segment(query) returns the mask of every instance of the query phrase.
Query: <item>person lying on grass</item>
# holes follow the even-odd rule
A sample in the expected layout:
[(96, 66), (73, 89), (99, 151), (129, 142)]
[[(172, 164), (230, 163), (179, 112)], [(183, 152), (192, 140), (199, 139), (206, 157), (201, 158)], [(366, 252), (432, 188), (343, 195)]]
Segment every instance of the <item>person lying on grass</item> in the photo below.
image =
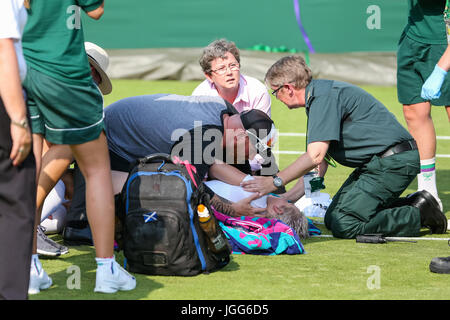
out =
[[(255, 215), (255, 216), (281, 220), (284, 223), (293, 229), (301, 239), (309, 238), (308, 227), (308, 221), (304, 214), (292, 203), (291, 203), (285, 198), (277, 194), (270, 193), (261, 197), (256, 193), (251, 193), (246, 191), (240, 186), (231, 185), (219, 180), (210, 180), (205, 182), (205, 185), (216, 195), (229, 202), (234, 203), (241, 201), (245, 202), (251, 200), (250, 205), (256, 208), (263, 208), (267, 210)], [(242, 180), (245, 181), (253, 179), (249, 174)], [(216, 208), (216, 210), (221, 211)]]

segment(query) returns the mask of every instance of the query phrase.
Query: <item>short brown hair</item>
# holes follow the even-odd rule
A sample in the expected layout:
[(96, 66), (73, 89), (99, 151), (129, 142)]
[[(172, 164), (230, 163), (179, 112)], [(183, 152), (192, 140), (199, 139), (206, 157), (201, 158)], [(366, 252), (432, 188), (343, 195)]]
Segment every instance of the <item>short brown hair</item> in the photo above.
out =
[(300, 89), (304, 88), (311, 82), (312, 78), (312, 73), (310, 69), (306, 64), (305, 60), (301, 56), (297, 55), (287, 56), (280, 59), (271, 66), (267, 72), (264, 80), (267, 86), (282, 86), (283, 84), (290, 83), (294, 84), (294, 88)]
[(225, 58), (226, 53), (229, 52), (234, 56), (238, 63), (240, 63), (240, 55), (239, 51), (234, 42), (224, 39), (220, 39), (214, 41), (204, 48), (203, 53), (199, 61), (200, 65), (202, 68), (203, 72), (207, 74), (211, 74), (211, 62), (217, 58)]

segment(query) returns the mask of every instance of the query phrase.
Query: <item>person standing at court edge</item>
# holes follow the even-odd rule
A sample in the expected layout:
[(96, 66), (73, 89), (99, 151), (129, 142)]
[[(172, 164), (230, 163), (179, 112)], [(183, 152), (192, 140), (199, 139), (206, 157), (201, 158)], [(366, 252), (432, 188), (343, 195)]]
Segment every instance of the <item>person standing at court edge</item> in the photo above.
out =
[[(399, 41), (397, 56), (397, 86), (398, 100), (403, 106), (403, 113), (409, 131), (417, 143), (420, 156), (420, 172), (417, 177), (418, 181), (417, 190), (425, 190), (432, 194), (439, 204), (441, 211), (443, 211), (442, 203), (439, 197), (436, 182), (436, 134), (431, 113), (431, 106), (446, 106), (447, 115), (450, 122), (450, 80), (445, 77), (445, 65), (440, 60), (448, 46), (448, 37), (446, 33), (446, 26), (443, 13), (447, 11), (444, 0), (433, 1), (415, 0), (408, 0), (409, 12), (407, 25), (404, 29)], [(438, 91), (433, 94), (428, 90), (431, 86), (437, 86), (432, 82), (440, 82)]]
[[(86, 181), (87, 216), (91, 227), (97, 264), (95, 292), (112, 293), (122, 290), (134, 290), (137, 281), (114, 260), (114, 202), (108, 149), (104, 128), (103, 98), (99, 89), (93, 81), (85, 49), (81, 18), (82, 10), (92, 19), (99, 19), (104, 13), (104, 0), (64, 0), (52, 1), (32, 0), (29, 11), (29, 19), (24, 32), (23, 43), (24, 54), (28, 65), (28, 71), (24, 85), (29, 95), (28, 106), (31, 114), (35, 156), (38, 161), (37, 169), (39, 174), (41, 163), (43, 139), (53, 144), (70, 145), (73, 155)], [(36, 276), (31, 278), (35, 283), (32, 287), (34, 294), (51, 286), (52, 281), (33, 256)]]
[(0, 299), (19, 300), (27, 299), (27, 295), (29, 280), (35, 207), (35, 194), (36, 190), (35, 177), (35, 161), (31, 151), (32, 141), (22, 87), (21, 82), (26, 76), (26, 63), (23, 56), (21, 43), (22, 33), (27, 20), (27, 14), (23, 0), (1, 0), (0, 5), (0, 147)]

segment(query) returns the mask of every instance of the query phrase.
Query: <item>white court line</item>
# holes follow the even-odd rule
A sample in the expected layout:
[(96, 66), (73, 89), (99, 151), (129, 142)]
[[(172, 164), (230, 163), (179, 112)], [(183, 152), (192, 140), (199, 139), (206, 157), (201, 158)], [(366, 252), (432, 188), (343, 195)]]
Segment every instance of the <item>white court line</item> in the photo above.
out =
[(304, 133), (283, 133), (279, 132), (279, 136), (300, 136), (304, 137), (307, 135)]
[[(280, 132), (278, 136), (298, 137), (304, 137), (307, 135), (304, 133), (298, 133), (290, 132), (284, 133)], [(284, 151), (286, 150), (279, 151), (273, 150), (273, 153), (280, 154), (296, 155), (305, 153), (303, 152), (305, 151)], [(437, 159), (438, 158), (450, 158), (450, 154), (436, 154)], [(436, 136), (437, 140), (450, 140), (450, 136)]]
[[(272, 152), (276, 154), (280, 154), (295, 155), (299, 155), (304, 153), (304, 151), (279, 151), (273, 150)], [(450, 158), (450, 154), (436, 154), (436, 157), (439, 158)]]
[[(294, 137), (297, 136), (301, 137), (305, 137), (307, 135), (304, 133), (299, 133), (289, 132), (285, 133), (283, 132), (279, 132), (279, 136), (290, 136)], [(439, 140), (450, 140), (450, 136), (437, 136), (435, 137)]]

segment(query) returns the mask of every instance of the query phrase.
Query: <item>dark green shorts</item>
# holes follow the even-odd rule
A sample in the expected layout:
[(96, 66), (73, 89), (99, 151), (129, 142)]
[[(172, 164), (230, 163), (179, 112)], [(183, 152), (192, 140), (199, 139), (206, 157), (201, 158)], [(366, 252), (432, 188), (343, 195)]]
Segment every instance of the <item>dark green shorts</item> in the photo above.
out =
[[(408, 105), (428, 101), (420, 97), (423, 84), (432, 72), (435, 66), (446, 49), (447, 45), (436, 45), (421, 43), (414, 40), (403, 34), (400, 40), (397, 55), (397, 90), (399, 103)], [(447, 77), (441, 88), (441, 97), (431, 101), (432, 105), (439, 106), (450, 105), (450, 77)]]
[(28, 95), (28, 100), (27, 104), (31, 115), (31, 123), (32, 133), (41, 134), (50, 142), (56, 144), (79, 144), (94, 140), (99, 136), (104, 127), (103, 98), (97, 86), (91, 81), (84, 84), (72, 84), (61, 81), (28, 67), (27, 76), (23, 83)]

